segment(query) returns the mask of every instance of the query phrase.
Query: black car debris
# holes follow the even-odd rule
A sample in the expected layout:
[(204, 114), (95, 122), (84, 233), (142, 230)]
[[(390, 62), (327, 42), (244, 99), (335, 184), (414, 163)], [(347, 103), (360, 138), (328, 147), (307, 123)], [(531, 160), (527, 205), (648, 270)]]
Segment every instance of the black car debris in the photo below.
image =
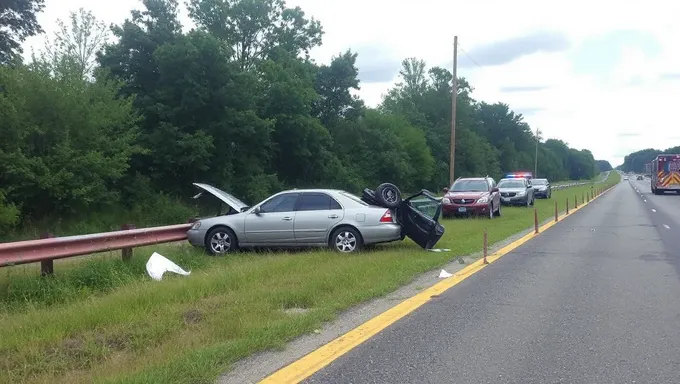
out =
[(442, 212), (442, 204), (441, 199), (424, 189), (413, 195), (403, 199), (400, 190), (396, 185), (389, 183), (382, 183), (374, 190), (367, 188), (362, 192), (362, 200), (369, 204), (384, 207), (393, 211), (398, 223), (402, 228), (402, 238), (408, 237), (425, 249), (432, 249), (444, 234), (445, 228), (438, 222)]

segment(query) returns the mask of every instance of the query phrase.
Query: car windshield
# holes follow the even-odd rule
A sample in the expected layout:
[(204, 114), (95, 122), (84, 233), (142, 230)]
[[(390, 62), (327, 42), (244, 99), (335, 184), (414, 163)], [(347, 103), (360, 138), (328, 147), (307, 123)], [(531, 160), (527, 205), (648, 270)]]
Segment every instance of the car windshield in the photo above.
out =
[(545, 185), (547, 184), (547, 180), (543, 179), (534, 179), (533, 181), (532, 179), (532, 184), (535, 185)]
[(524, 181), (520, 180), (503, 180), (498, 183), (498, 188), (524, 188), (525, 186)]
[(484, 180), (458, 180), (452, 185), (451, 191), (456, 192), (483, 192), (488, 191), (488, 183)]

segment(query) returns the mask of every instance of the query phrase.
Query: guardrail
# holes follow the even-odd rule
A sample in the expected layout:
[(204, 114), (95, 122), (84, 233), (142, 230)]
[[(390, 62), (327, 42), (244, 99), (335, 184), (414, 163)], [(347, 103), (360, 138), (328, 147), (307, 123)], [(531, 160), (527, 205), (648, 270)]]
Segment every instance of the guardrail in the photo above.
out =
[(186, 233), (192, 224), (180, 224), (167, 226), (136, 229), (132, 226), (125, 226), (130, 229), (110, 232), (62, 237), (52, 237), (34, 240), (4, 243), (0, 243), (0, 267), (4, 267), (30, 263), (41, 262), (41, 275), (53, 274), (53, 260), (116, 250), (122, 250), (123, 260), (129, 260), (132, 255), (132, 248), (141, 246), (186, 240)]

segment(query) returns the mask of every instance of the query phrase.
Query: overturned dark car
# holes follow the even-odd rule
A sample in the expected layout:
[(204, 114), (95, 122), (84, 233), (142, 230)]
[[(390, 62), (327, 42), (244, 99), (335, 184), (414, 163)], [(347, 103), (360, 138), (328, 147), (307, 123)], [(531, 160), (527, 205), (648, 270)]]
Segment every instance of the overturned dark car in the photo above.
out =
[(192, 245), (202, 247), (210, 254), (217, 255), (234, 252), (240, 248), (271, 247), (303, 247), (326, 246), (339, 252), (348, 253), (358, 251), (365, 245), (403, 240), (407, 236), (426, 250), (432, 248), (443, 235), (445, 229), (437, 222), (441, 212), (441, 201), (426, 190), (402, 200), (401, 194), (397, 187), (388, 183), (381, 184), (375, 191), (365, 189), (362, 198), (345, 191), (332, 189), (296, 189), (279, 192), (252, 207), (232, 195), (208, 184), (193, 183), (201, 192), (194, 197), (199, 199), (204, 191), (217, 198), (225, 208), (220, 209), (217, 217), (197, 219), (187, 233), (188, 239)]
[(438, 221), (442, 213), (442, 200), (424, 189), (413, 195), (403, 199), (399, 190), (395, 185), (388, 183), (383, 183), (374, 191), (367, 188), (362, 192), (362, 200), (371, 205), (384, 207), (393, 210), (398, 224), (402, 227), (402, 235), (410, 238), (424, 249), (432, 249), (441, 238), (446, 230)]

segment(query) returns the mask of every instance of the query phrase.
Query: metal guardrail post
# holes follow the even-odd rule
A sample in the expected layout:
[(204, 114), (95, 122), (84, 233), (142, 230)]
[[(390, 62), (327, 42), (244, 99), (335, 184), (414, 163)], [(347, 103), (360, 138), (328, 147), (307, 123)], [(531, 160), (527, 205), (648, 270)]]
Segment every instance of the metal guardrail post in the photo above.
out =
[(537, 210), (538, 209), (534, 208), (534, 220), (535, 234), (538, 234), (539, 232), (538, 219)]
[(483, 264), (489, 264), (487, 260), (488, 246), (488, 238), (487, 229), (484, 229), (483, 236)]
[[(131, 259), (133, 255), (133, 248), (129, 247), (131, 248), (122, 248), (121, 250), (122, 260), (125, 262), (129, 262)], [(122, 231), (123, 230), (127, 230), (136, 229), (136, 226), (133, 224), (125, 224), (121, 226)]]
[[(41, 276), (52, 276), (54, 272), (54, 266), (53, 259), (49, 259), (45, 260), (41, 260)], [(40, 235), (40, 239), (45, 239), (52, 238), (56, 237), (54, 235), (48, 232), (45, 232)]]

